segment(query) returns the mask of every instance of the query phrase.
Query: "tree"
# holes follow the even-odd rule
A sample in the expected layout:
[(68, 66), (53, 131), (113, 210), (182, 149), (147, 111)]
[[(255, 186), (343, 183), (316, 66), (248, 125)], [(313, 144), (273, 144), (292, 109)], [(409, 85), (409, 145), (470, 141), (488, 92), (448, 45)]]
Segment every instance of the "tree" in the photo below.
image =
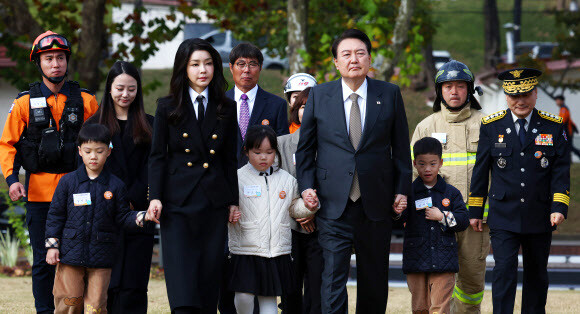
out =
[(484, 56), (484, 68), (493, 68), (497, 65), (499, 58), (500, 42), (499, 21), (496, 0), (484, 0), (484, 13), (485, 23), (484, 38), (485, 40), (484, 45), (485, 49)]
[(300, 55), (300, 51), (306, 51), (307, 36), (308, 4), (308, 0), (288, 0), (287, 8), (288, 16), (288, 55), (290, 72), (293, 73), (305, 72), (306, 68), (304, 65), (304, 61)]
[[(179, 5), (164, 18), (149, 21), (146, 26), (140, 17), (147, 10), (139, 6), (120, 23), (114, 23), (107, 16), (113, 8), (121, 5), (120, 0), (73, 0), (65, 2), (54, 0), (0, 0), (0, 45), (7, 47), (7, 55), (18, 63), (16, 67), (0, 69), (0, 75), (19, 89), (28, 89), (28, 84), (39, 79), (38, 68), (29, 61), (30, 46), (36, 37), (48, 29), (65, 35), (73, 45), (73, 54), (69, 63), (69, 78), (80, 81), (84, 87), (97, 91), (103, 75), (102, 65), (109, 66), (118, 58), (131, 59), (138, 67), (158, 50), (158, 44), (172, 39), (181, 31), (184, 20), (174, 27), (167, 27), (167, 21), (176, 21), (176, 9), (186, 16), (193, 16), (191, 5), (184, 0), (178, 0)], [(116, 47), (109, 47), (109, 39), (112, 34), (129, 35), (133, 48), (123, 44)]]
[[(409, 84), (408, 75), (416, 73), (420, 70), (419, 64), (422, 59), (420, 51), (423, 38), (419, 32), (420, 26), (409, 23), (416, 0), (339, 0), (335, 1), (317, 0), (302, 1), (298, 0), (201, 0), (198, 7), (208, 12), (208, 16), (216, 20), (216, 25), (222, 28), (232, 30), (239, 39), (256, 43), (272, 52), (285, 56), (290, 53), (289, 60), (303, 59), (303, 68), (317, 75), (320, 81), (330, 80), (337, 76), (330, 52), (330, 47), (334, 38), (348, 28), (359, 28), (371, 36), (374, 63), (379, 69), (377, 76), (389, 75), (397, 65), (401, 68), (400, 82)], [(296, 37), (297, 32), (289, 34), (298, 24), (290, 14), (304, 3), (307, 10), (305, 38), (298, 38), (305, 42), (304, 49), (294, 48), (295, 42), (289, 42), (289, 36)], [(289, 1), (296, 5), (289, 9)]]

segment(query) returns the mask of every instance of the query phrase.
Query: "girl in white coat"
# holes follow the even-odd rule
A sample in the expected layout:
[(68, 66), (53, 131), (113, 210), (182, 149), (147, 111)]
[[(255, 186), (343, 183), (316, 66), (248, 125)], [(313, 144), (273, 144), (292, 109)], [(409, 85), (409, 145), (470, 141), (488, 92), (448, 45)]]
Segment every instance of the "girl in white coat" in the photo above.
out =
[(231, 260), (231, 275), (229, 285), (230, 290), (236, 292), (234, 301), (238, 314), (253, 313), (254, 296), (258, 296), (260, 313), (278, 313), (277, 309), (276, 296), (289, 293), (302, 287), (296, 287), (291, 262), (291, 234), (290, 223), (293, 218), (303, 218), (313, 215), (318, 208), (318, 199), (302, 200), (299, 195), (297, 181), (291, 174), (273, 165), (275, 156), (279, 155), (276, 134), (270, 126), (254, 125), (247, 130), (243, 149), (250, 162), (238, 170), (239, 196), (239, 209), (230, 210), (229, 245)]

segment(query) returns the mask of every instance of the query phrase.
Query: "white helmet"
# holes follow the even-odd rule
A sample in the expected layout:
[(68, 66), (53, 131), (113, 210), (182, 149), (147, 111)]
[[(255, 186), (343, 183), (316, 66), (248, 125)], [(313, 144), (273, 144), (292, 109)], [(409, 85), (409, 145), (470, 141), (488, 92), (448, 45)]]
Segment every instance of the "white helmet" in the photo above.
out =
[(298, 73), (293, 75), (288, 79), (284, 88), (284, 93), (287, 99), (289, 100), (290, 95), (292, 92), (301, 91), (308, 87), (312, 87), (317, 85), (317, 81), (312, 75), (305, 73)]

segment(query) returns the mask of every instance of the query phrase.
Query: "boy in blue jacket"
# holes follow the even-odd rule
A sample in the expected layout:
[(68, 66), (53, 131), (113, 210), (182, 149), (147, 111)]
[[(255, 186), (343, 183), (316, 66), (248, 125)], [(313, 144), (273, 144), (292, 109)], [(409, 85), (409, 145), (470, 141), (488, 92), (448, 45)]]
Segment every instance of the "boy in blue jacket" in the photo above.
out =
[(419, 176), (413, 183), (413, 198), (403, 216), (406, 222), (403, 252), (403, 271), (407, 276), (407, 283), (412, 296), (412, 313), (449, 313), (450, 302), (455, 282), (454, 273), (459, 271), (457, 247), (455, 233), (465, 230), (469, 225), (468, 213), (461, 194), (458, 189), (446, 183), (444, 179), (438, 175), (439, 169), (443, 165), (441, 144), (436, 138), (426, 137), (415, 143), (413, 148), (414, 156), (413, 166), (417, 169)]
[(96, 313), (106, 312), (107, 294), (120, 227), (127, 228), (142, 228), (144, 221), (152, 221), (145, 211), (138, 212), (130, 210), (125, 185), (120, 179), (103, 169), (107, 158), (111, 151), (110, 145), (111, 137), (109, 130), (101, 124), (89, 124), (82, 127), (78, 135), (78, 148), (84, 164), (76, 170), (63, 176), (58, 184), (51, 203), (47, 219), (45, 244), (48, 249), (46, 260), (48, 264), (57, 265), (53, 290), (55, 307), (55, 313)]

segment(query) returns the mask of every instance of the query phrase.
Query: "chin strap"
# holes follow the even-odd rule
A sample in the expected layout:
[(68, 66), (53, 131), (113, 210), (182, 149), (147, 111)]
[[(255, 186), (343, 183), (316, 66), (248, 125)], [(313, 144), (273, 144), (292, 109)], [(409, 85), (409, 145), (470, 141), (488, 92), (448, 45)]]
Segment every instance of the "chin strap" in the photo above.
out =
[(68, 66), (67, 68), (67, 72), (66, 70), (65, 75), (57, 77), (49, 77), (45, 75), (40, 66), (38, 62), (36, 62), (37, 67), (42, 76), (48, 79), (51, 83), (55, 84), (59, 84), (60, 83), (67, 77), (68, 73)]
[(443, 97), (441, 97), (441, 101), (446, 108), (451, 111), (458, 112), (456, 111), (460, 111), (467, 106), (468, 103), (470, 102), (472, 95), (468, 93), (465, 103), (458, 107), (450, 107), (446, 102)]

